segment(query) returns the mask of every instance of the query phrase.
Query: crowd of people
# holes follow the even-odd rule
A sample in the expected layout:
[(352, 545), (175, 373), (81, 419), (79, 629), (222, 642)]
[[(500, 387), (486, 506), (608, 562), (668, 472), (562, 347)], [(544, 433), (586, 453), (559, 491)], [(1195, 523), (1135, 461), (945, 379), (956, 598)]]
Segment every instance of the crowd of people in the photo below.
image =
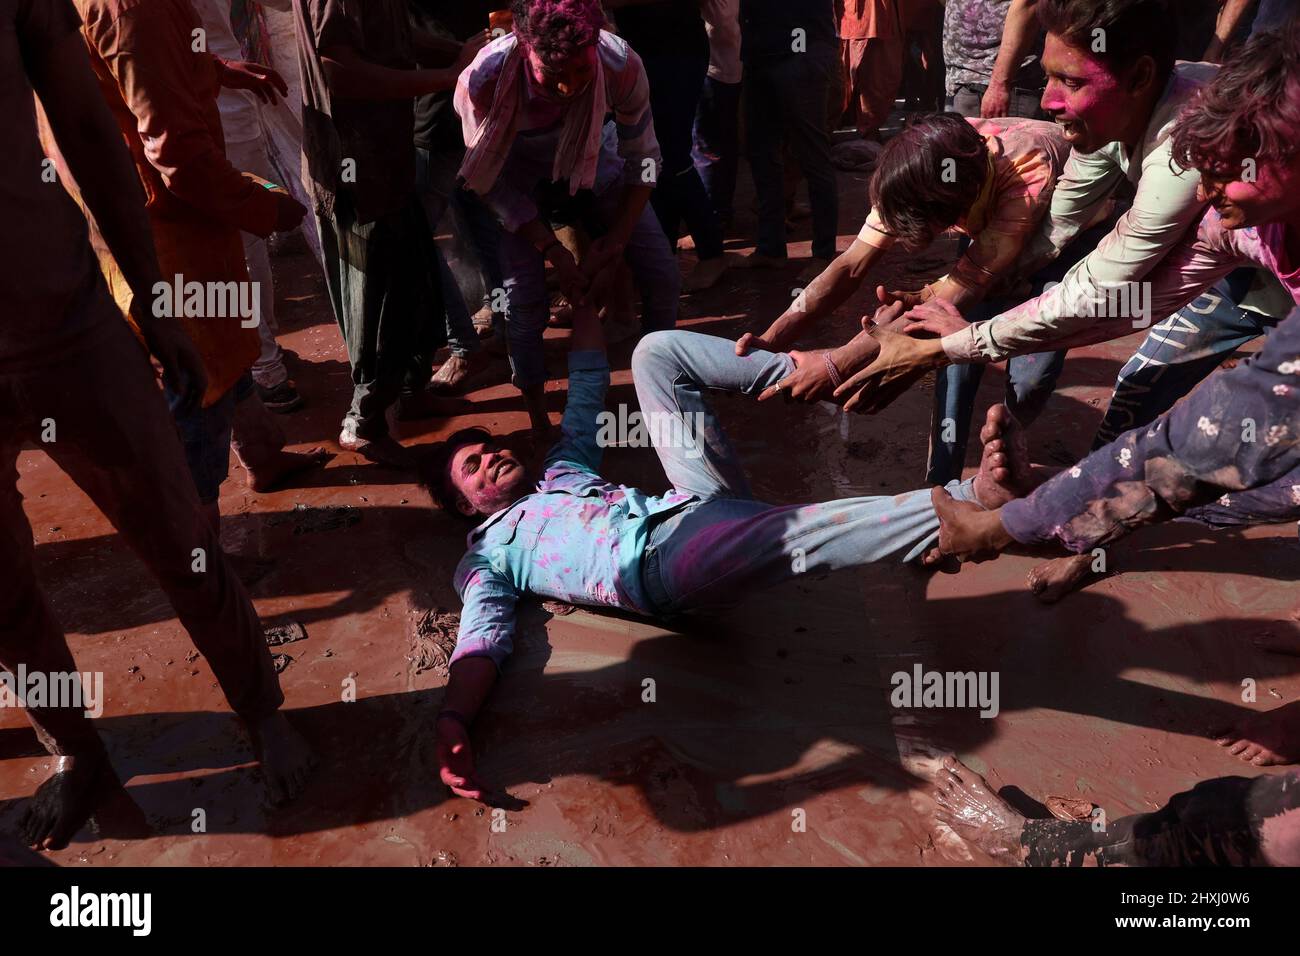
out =
[[(1015, 550), (1044, 553), (1033, 586), (1054, 599), (1088, 578), (1094, 550), (1153, 523), (1188, 519), (1216, 528), (1300, 520), (1300, 127), (1300, 31), (1291, 1), (1019, 0), (511, 0), (41, 0), (2, 0), (0, 123), (14, 161), (0, 203), (33, 228), (3, 238), (7, 318), (0, 325), (0, 546), (8, 585), (0, 599), (0, 664), (13, 671), (75, 672), (65, 637), (38, 585), (15, 464), (24, 441), (44, 449), (100, 508), (155, 575), (251, 737), (274, 803), (299, 795), (316, 758), (288, 720), (257, 614), (220, 541), (219, 493), (234, 451), (252, 488), (272, 489), (325, 462), (329, 452), (289, 453), (279, 419), (304, 405), (276, 329), (272, 249), (299, 240), (319, 266), (351, 369), (352, 391), (336, 447), (418, 475), (440, 507), (472, 528), (454, 579), (464, 607), (436, 733), (442, 781), (465, 798), (488, 797), (475, 768), (470, 731), (512, 649), (517, 603), (527, 595), (669, 619), (734, 603), (793, 574), (897, 560), (945, 568)], [(1024, 819), (954, 759), (937, 781), (938, 822), (996, 858), (1027, 864), (1300, 863), (1300, 777), (1296, 772), (1208, 781), (1159, 810), (1107, 828)], [(718, 390), (875, 413), (931, 375), (936, 383), (925, 486), (899, 494), (777, 505), (756, 500), (706, 394)], [(121, 788), (101, 739), (80, 710), (32, 705), (27, 714), (58, 765), (30, 802), (21, 835), (36, 848), (59, 848)], [(1029, 462), (1024, 435), (1049, 401), (1072, 348), (1149, 331), (1119, 376), (1089, 456), (1057, 471)], [(812, 239), (802, 295), (734, 340), (676, 329), (680, 296), (786, 264), (796, 185), (806, 182)], [(610, 379), (605, 329), (637, 301), (641, 333), (630, 368), (643, 419), (679, 425), (650, 431), (671, 491), (659, 496), (601, 478), (601, 420)], [(390, 419), (446, 419), (454, 396), (502, 357), (530, 419), (532, 455), (479, 428), (459, 429), (426, 454), (395, 439)], [(891, 248), (919, 254), (946, 233), (960, 239), (948, 272), (918, 290), (869, 286), (876, 306), (853, 338), (832, 349), (800, 350), (801, 341), (863, 288)], [(1300, 706), (1286, 705), (1219, 741), (1254, 767), (1300, 762)], [(847, 249), (839, 250), (838, 152), (869, 168), (868, 215)], [(568, 396), (558, 432), (546, 408), (544, 332), (569, 325)], [(981, 423), (979, 469), (962, 479), (982, 367), (1007, 362), (1006, 394)], [(724, 250), (737, 231), (737, 179), (748, 165), (757, 214), (746, 257)], [(456, 269), (434, 237), (447, 224), (458, 236)], [(1224, 361), (1258, 337), (1263, 346), (1240, 362)]]

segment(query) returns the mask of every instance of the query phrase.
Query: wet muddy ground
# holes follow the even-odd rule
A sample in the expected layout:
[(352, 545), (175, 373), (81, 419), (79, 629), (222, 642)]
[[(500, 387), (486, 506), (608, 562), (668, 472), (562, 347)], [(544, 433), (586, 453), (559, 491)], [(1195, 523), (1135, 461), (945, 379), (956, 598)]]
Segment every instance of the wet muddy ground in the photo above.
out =
[[(261, 495), (246, 491), (237, 466), (223, 489), (224, 544), (240, 558), (265, 624), (302, 626), (280, 634), (286, 709), (321, 755), (319, 772), (296, 806), (268, 812), (248, 747), (212, 678), (158, 588), (100, 514), (42, 452), (25, 450), (18, 465), (42, 579), (82, 669), (103, 671), (107, 703), (98, 727), (157, 836), (131, 842), (88, 830), (52, 858), (63, 864), (537, 865), (630, 864), (962, 864), (971, 858), (930, 831), (926, 798), (929, 755), (951, 750), (998, 786), (1098, 803), (1112, 817), (1153, 809), (1202, 778), (1254, 771), (1221, 752), (1204, 734), (1238, 713), (1273, 707), (1300, 697), (1300, 659), (1270, 655), (1254, 642), (1289, 629), (1300, 563), (1295, 525), (1216, 534), (1194, 525), (1171, 525), (1130, 538), (1107, 555), (1115, 574), (1048, 608), (1024, 588), (1032, 560), (1015, 556), (936, 578), (895, 564), (797, 582), (750, 597), (732, 613), (679, 632), (629, 617), (526, 606), (516, 652), (474, 733), (482, 778), (527, 805), (501, 814), (448, 794), (437, 780), (431, 742), (458, 601), (449, 583), (466, 528), (435, 511), (407, 476), (343, 453), (301, 487)], [(932, 390), (922, 386), (875, 418), (726, 397), (717, 403), (760, 496), (778, 503), (920, 488)], [(294, 374), (309, 406), (283, 421), (294, 450), (332, 444), (351, 390), (346, 359), (311, 259), (298, 254), (276, 260), (282, 342), (301, 357)], [(1140, 340), (1139, 336), (1073, 353), (1060, 388), (1030, 437), (1035, 459), (1065, 464), (1086, 451), (1119, 367)], [(789, 301), (808, 250), (808, 222), (795, 228), (790, 267), (778, 273), (731, 272), (716, 289), (684, 299), (681, 326), (726, 337), (763, 328)], [(1001, 714), (985, 720), (974, 710), (901, 710), (890, 707), (891, 675), (920, 663), (927, 670), (998, 671)], [(0, 711), (0, 829), (12, 833), (22, 804), (51, 766), (19, 710)], [(427, 444), (465, 424), (522, 433), (527, 421), (500, 369), (486, 376), (455, 420), (401, 424), (404, 442)], [(651, 451), (617, 449), (606, 456), (609, 477), (660, 491), (666, 482)], [(874, 280), (903, 285), (942, 270), (943, 241), (925, 257), (891, 257)], [(864, 208), (864, 174), (842, 174), (841, 248), (857, 230)], [(866, 303), (861, 295), (807, 343), (829, 345), (850, 336)], [(632, 402), (628, 340), (614, 347), (612, 403)], [(552, 409), (563, 405), (563, 332), (552, 332)], [(997, 400), (1005, 378), (998, 367), (985, 376), (980, 409)], [(1257, 681), (1257, 702), (1241, 702), (1244, 679)], [(747, 235), (753, 216), (743, 212), (735, 236)], [(654, 679), (654, 702), (642, 700), (645, 679)]]

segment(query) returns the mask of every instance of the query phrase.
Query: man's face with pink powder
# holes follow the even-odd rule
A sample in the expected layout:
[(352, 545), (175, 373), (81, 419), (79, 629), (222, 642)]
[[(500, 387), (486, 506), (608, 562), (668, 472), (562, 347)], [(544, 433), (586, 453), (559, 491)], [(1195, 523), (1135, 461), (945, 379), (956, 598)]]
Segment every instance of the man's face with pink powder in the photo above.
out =
[(530, 48), (527, 53), (529, 75), (534, 84), (549, 97), (560, 100), (568, 100), (582, 93), (594, 79), (596, 68), (597, 48), (594, 44), (584, 48), (573, 56), (561, 61), (546, 61)]
[(1283, 162), (1264, 162), (1242, 161), (1240, 173), (1204, 172), (1197, 192), (1200, 198), (1211, 203), (1219, 214), (1224, 226), (1230, 229), (1240, 229), (1277, 221), (1300, 223), (1300, 153)]
[(1155, 73), (1155, 61), (1144, 57), (1120, 74), (1115, 73), (1113, 65), (1092, 55), (1089, 51), (1069, 44), (1056, 34), (1049, 32), (1046, 36), (1042, 61), (1048, 80), (1040, 105), (1062, 128), (1064, 137), (1074, 149), (1082, 153), (1094, 152), (1108, 144), (1123, 139), (1126, 130), (1130, 128), (1136, 111), (1149, 109), (1150, 89)]

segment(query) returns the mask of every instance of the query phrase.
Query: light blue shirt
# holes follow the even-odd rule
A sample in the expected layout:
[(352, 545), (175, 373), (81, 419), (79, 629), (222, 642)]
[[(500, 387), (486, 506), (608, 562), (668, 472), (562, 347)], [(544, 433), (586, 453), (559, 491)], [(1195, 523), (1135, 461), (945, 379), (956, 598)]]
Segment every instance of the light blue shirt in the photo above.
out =
[(597, 472), (603, 452), (597, 441), (599, 414), (603, 411), (611, 372), (602, 351), (577, 351), (569, 355), (569, 392), (562, 424), (562, 439), (549, 451), (537, 489), (489, 518), (468, 535), (467, 552), (456, 569), (454, 582), (464, 604), (453, 662), (466, 657), (487, 656), (499, 667), (512, 651), (517, 601), (526, 593), (578, 604), (616, 607), (646, 615), (652, 611), (642, 585), (642, 560), (654, 518), (674, 513), (697, 498), (677, 491), (659, 497), (604, 480)]

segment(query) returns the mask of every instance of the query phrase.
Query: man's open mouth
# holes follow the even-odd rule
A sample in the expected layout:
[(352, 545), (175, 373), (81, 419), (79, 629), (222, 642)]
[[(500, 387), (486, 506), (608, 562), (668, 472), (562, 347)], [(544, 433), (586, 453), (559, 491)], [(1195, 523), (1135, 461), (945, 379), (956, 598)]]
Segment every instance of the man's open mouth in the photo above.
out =
[(505, 469), (514, 467), (515, 463), (512, 459), (503, 459), (494, 467), (492, 476), (494, 481), (498, 480)]

